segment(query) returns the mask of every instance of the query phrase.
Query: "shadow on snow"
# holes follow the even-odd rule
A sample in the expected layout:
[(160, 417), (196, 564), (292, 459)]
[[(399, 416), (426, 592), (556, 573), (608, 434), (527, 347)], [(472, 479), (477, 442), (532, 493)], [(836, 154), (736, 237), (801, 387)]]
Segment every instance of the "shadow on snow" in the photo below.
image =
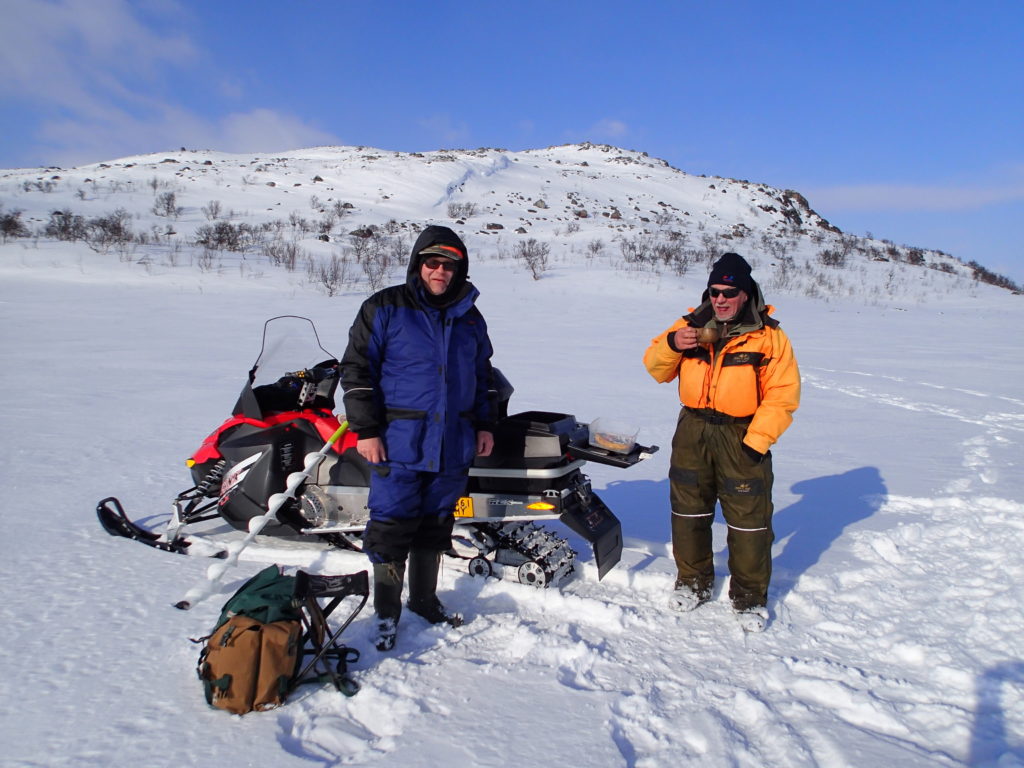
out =
[[(778, 573), (773, 582), (774, 599), (782, 599), (803, 574), (817, 563), (848, 526), (870, 517), (885, 503), (887, 488), (877, 467), (863, 467), (840, 474), (803, 480), (793, 485), (791, 491), (803, 498), (774, 513), (773, 526), (777, 543), (773, 561)], [(614, 481), (598, 493), (622, 522), (624, 536), (655, 542), (668, 540), (670, 536), (669, 481)], [(724, 536), (716, 535), (716, 551), (725, 547)], [(723, 522), (719, 509), (716, 514), (716, 522)]]

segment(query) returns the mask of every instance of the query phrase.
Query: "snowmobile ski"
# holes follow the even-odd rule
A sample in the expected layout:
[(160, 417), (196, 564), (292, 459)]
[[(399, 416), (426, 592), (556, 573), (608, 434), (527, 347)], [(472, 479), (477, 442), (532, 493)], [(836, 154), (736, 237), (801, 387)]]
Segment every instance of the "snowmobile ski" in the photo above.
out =
[[(130, 519), (125, 512), (119, 500), (115, 497), (107, 497), (98, 503), (96, 510), (100, 524), (110, 535), (129, 539), (163, 551), (187, 555), (193, 542), (183, 537), (178, 537), (169, 541), (163, 539), (159, 534), (144, 528)], [(207, 556), (222, 559), (227, 557), (227, 550), (219, 549)]]

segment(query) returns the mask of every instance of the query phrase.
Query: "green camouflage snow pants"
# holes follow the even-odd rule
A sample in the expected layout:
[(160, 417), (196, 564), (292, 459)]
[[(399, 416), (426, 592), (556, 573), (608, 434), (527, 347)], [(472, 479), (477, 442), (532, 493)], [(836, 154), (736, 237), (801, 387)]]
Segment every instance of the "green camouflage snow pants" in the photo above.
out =
[(680, 584), (688, 586), (704, 597), (709, 597), (714, 581), (712, 534), (716, 500), (720, 502), (727, 525), (728, 567), (731, 575), (729, 597), (737, 609), (765, 605), (771, 574), (771, 548), (774, 538), (771, 525), (773, 473), (770, 451), (759, 464), (740, 448), (748, 424), (710, 421), (691, 411), (682, 410), (673, 439), (669, 476), (672, 514), (672, 544)]

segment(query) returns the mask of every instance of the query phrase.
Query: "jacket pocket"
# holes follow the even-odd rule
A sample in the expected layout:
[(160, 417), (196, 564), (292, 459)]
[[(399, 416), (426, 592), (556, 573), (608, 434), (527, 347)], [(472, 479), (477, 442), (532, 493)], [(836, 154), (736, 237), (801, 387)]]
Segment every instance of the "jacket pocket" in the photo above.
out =
[(422, 444), (424, 436), (426, 412), (421, 410), (396, 408), (389, 408), (386, 413), (387, 427), (385, 433), (385, 445), (389, 461), (393, 461), (408, 464), (414, 464), (420, 461), (422, 457)]

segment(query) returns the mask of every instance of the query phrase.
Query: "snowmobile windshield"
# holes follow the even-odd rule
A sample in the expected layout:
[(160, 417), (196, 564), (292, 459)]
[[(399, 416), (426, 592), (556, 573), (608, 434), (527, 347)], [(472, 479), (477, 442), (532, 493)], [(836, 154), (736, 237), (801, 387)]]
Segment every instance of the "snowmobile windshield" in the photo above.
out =
[(253, 385), (270, 384), (276, 381), (285, 374), (310, 369), (322, 362), (337, 359), (322, 347), (314, 325), (310, 319), (297, 316), (279, 316), (267, 320), (264, 327), (261, 351), (252, 369), (255, 375)]

